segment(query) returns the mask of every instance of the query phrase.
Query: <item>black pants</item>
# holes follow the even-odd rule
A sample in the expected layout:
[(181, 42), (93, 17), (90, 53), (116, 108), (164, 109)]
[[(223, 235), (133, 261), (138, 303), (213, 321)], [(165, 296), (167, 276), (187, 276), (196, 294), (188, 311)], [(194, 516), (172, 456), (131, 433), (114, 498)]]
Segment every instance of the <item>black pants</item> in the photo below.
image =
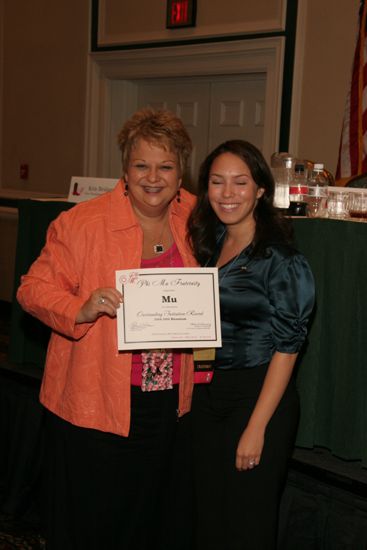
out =
[(177, 422), (177, 389), (172, 390), (144, 393), (133, 387), (132, 394), (132, 422), (130, 434), (127, 438), (95, 430), (76, 427), (50, 413), (46, 413), (46, 432), (47, 546), (47, 550), (143, 550), (148, 549), (171, 550), (170, 542), (164, 542), (167, 524), (171, 522), (168, 503), (168, 488), (171, 481), (173, 452)]
[(277, 527), (279, 502), (284, 483), (288, 459), (292, 449), (298, 420), (299, 406), (298, 396), (293, 382), (290, 383), (284, 396), (267, 427), (264, 447), (260, 464), (252, 470), (238, 472), (235, 467), (235, 456), (238, 442), (253, 410), (267, 370), (267, 365), (238, 371), (216, 371), (212, 383), (208, 386), (197, 386), (194, 391), (193, 412), (193, 437), (194, 469), (196, 492), (196, 550), (273, 550), (276, 546)]

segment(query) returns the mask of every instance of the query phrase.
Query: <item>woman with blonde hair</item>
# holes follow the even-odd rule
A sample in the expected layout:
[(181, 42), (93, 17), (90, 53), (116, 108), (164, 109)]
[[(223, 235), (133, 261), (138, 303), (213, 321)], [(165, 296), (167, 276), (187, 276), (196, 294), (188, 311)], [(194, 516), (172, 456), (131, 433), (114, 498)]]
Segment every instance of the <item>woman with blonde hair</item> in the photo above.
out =
[(23, 308), (52, 328), (40, 396), (45, 412), (47, 511), (47, 549), (52, 550), (132, 549), (163, 548), (161, 537), (166, 528), (165, 496), (169, 480), (177, 418), (189, 410), (193, 383), (193, 361), (190, 353), (166, 350), (119, 352), (117, 346), (116, 313), (122, 301), (121, 293), (115, 288), (115, 271), (124, 269), (192, 266), (196, 264), (186, 241), (186, 223), (195, 199), (181, 187), (192, 143), (180, 119), (168, 111), (145, 109), (136, 113), (124, 124), (118, 139), (121, 150), (123, 175), (114, 190), (62, 213), (49, 227), (46, 244), (39, 257), (23, 277), (17, 296)]

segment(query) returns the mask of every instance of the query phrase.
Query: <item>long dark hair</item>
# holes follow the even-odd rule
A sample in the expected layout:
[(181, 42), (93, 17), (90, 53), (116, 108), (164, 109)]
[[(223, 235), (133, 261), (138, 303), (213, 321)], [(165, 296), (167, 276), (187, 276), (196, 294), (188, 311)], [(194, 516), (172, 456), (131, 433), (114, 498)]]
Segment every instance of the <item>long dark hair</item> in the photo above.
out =
[(219, 145), (208, 155), (201, 165), (199, 173), (198, 190), (198, 201), (188, 221), (189, 239), (195, 256), (199, 264), (204, 265), (211, 259), (214, 254), (218, 237), (225, 231), (225, 227), (220, 221), (211, 207), (208, 197), (208, 187), (210, 170), (215, 159), (222, 154), (229, 153), (235, 155), (245, 162), (249, 168), (253, 179), (259, 187), (264, 189), (264, 193), (260, 197), (254, 210), (255, 229), (253, 254), (264, 254), (267, 246), (276, 243), (293, 244), (292, 233), (292, 226), (273, 205), (275, 183), (270, 169), (259, 149), (247, 141), (239, 140), (230, 140)]

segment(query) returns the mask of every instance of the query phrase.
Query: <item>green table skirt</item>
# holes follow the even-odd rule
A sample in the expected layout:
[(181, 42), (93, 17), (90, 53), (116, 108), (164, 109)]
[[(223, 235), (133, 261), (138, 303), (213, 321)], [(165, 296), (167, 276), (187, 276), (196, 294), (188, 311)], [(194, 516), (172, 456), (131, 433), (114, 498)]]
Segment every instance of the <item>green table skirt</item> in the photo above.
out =
[(298, 375), (298, 383), (301, 399), (301, 420), (298, 432), (297, 445), (305, 447), (322, 446), (331, 450), (338, 457), (353, 460), (360, 460), (367, 466), (367, 283), (367, 223), (334, 220), (310, 219), (299, 219), (294, 222), (298, 248), (308, 257), (316, 282), (316, 308), (309, 334), (309, 343), (301, 360)]
[[(294, 219), (297, 246), (309, 260), (316, 282), (316, 306), (310, 329), (308, 343), (299, 361), (297, 378), (301, 401), (301, 417), (297, 439), (297, 446), (309, 448), (320, 446), (330, 449), (337, 457), (353, 460), (361, 460), (367, 467), (367, 361), (366, 357), (367, 341), (367, 223), (332, 220), (310, 219)], [(15, 276), (15, 289), (19, 284), (20, 277), (38, 255), (44, 243), (47, 226), (61, 211), (74, 206), (64, 202), (45, 202), (26, 200), (19, 203), (19, 224)], [(49, 334), (49, 329), (23, 312), (14, 300), (12, 319), (9, 361), (22, 364), (31, 363), (43, 368)]]

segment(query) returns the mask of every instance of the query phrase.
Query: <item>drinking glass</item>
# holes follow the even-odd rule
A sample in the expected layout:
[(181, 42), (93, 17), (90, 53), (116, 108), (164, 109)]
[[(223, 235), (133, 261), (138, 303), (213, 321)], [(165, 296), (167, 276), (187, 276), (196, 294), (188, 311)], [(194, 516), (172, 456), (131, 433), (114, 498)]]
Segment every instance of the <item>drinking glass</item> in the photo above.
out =
[(367, 222), (367, 192), (351, 192), (349, 199), (349, 216), (352, 218), (359, 219)]
[(329, 189), (327, 208), (329, 218), (342, 219), (348, 217), (349, 211), (349, 206), (348, 204), (349, 196), (348, 192), (337, 190), (338, 189), (333, 190)]
[(327, 203), (328, 199), (326, 190), (321, 190), (323, 191), (318, 191), (318, 194), (313, 196), (308, 195), (307, 200), (307, 216), (311, 218), (324, 218), (328, 217)]

